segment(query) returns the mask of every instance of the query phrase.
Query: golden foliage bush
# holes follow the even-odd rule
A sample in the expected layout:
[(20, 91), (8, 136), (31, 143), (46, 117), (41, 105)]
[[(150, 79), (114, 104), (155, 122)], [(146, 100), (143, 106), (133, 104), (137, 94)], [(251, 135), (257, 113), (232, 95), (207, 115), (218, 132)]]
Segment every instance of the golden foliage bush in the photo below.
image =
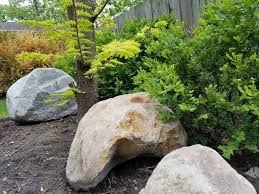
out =
[[(43, 67), (52, 67), (55, 63), (54, 54), (64, 52), (66, 48), (65, 42), (55, 42), (48, 40), (46, 36), (42, 33), (29, 31), (22, 31), (20, 32), (0, 32), (0, 91), (0, 95), (3, 95), (12, 84), (18, 79), (32, 71), (33, 69)], [(27, 53), (32, 53), (30, 55)], [(37, 54), (39, 53), (44, 55)]]

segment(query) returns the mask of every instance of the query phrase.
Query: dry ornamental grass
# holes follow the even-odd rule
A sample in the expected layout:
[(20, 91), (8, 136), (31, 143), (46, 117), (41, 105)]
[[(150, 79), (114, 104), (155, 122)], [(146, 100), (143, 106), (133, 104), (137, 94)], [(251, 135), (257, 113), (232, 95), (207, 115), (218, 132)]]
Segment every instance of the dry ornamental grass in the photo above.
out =
[[(62, 52), (67, 48), (65, 42), (55, 42), (48, 40), (44, 34), (36, 32), (28, 31), (22, 31), (17, 33), (7, 32), (0, 32), (0, 86), (0, 95), (6, 93), (7, 89), (18, 79), (32, 71), (33, 69), (43, 67), (53, 67), (55, 63), (54, 54)], [(35, 55), (30, 55), (30, 58), (22, 58), (17, 57), (23, 52), (36, 53)], [(39, 53), (50, 57), (46, 59), (39, 58)]]

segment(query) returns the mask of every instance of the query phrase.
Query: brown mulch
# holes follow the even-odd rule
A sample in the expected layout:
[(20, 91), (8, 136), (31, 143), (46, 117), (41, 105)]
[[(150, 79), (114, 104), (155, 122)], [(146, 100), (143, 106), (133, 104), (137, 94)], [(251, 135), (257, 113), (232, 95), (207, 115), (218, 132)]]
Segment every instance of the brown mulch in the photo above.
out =
[[(69, 117), (64, 119), (50, 122), (31, 125), (20, 125), (8, 119), (0, 119), (0, 194), (4, 193), (9, 194), (17, 193), (26, 194), (78, 194), (68, 184), (65, 175), (65, 168), (70, 146), (77, 127), (77, 123), (75, 117)], [(159, 161), (159, 158), (138, 158), (118, 166), (112, 170), (104, 181), (95, 188), (83, 193), (88, 194), (133, 194), (137, 193), (144, 187), (154, 168)], [(248, 162), (254, 156), (250, 156), (243, 159), (244, 157), (233, 160), (233, 165), (241, 174), (254, 165)], [(259, 192), (259, 179), (246, 176), (251, 183), (256, 187)]]
[[(70, 117), (61, 120), (38, 124), (30, 125), (18, 125), (14, 122), (8, 119), (0, 119), (0, 194), (4, 193), (4, 190), (7, 194), (11, 193), (34, 194), (52, 193), (55, 194), (76, 194), (68, 184), (65, 175), (65, 167), (71, 143), (77, 127), (77, 123), (75, 117)], [(159, 159), (153, 158), (139, 158), (121, 165), (112, 170), (106, 179), (95, 188), (87, 192), (80, 193), (93, 194), (113, 194), (128, 194), (138, 193), (145, 185)]]

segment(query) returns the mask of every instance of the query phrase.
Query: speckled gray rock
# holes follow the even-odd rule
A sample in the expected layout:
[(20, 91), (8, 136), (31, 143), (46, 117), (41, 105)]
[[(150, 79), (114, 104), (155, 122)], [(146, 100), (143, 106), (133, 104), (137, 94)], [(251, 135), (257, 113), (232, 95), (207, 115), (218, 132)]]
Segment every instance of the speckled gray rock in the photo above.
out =
[(252, 185), (243, 177), (236, 172), (217, 152), (210, 148), (199, 145), (193, 145), (195, 146), (181, 148), (165, 156), (155, 169), (148, 181), (145, 188), (141, 190), (140, 194), (192, 194), (190, 193), (197, 194), (256, 194), (256, 192)]
[(93, 106), (86, 114), (80, 122), (74, 139), (70, 151), (66, 169), (66, 175), (69, 182), (75, 190), (85, 190), (91, 187), (95, 187), (98, 183), (102, 181), (113, 167), (118, 164), (136, 157), (143, 154), (147, 154), (162, 157), (168, 153), (187, 144), (187, 135), (180, 122), (162, 123), (157, 117), (157, 107), (158, 103), (154, 100), (149, 98), (147, 93), (136, 93), (134, 94), (124, 95), (120, 96), (100, 102)]
[(7, 106), (10, 118), (18, 122), (28, 123), (33, 122), (39, 122), (53, 120), (62, 118), (66, 116), (76, 114), (77, 110), (77, 104), (75, 100), (70, 101), (67, 106), (62, 106), (58, 107), (51, 103), (46, 103), (45, 99), (46, 100), (50, 99), (55, 101), (55, 103), (61, 102), (59, 97), (50, 97), (50, 94), (62, 93), (69, 89), (69, 83), (75, 83), (74, 79), (63, 71), (53, 68), (39, 68), (34, 70), (30, 73), (17, 81), (10, 87), (7, 93)]

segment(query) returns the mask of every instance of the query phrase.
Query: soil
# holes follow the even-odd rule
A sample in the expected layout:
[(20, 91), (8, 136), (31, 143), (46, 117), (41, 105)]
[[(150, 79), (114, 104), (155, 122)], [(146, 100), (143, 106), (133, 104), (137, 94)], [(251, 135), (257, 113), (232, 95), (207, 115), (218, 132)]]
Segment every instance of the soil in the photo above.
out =
[[(86, 192), (74, 192), (65, 179), (65, 168), (70, 146), (77, 128), (77, 123), (75, 117), (69, 117), (61, 120), (44, 123), (29, 125), (19, 125), (9, 119), (0, 119), (0, 194), (11, 194), (15, 193), (28, 194), (75, 194), (79, 193), (84, 194), (136, 194), (144, 187), (154, 168), (160, 160), (159, 158), (137, 158), (120, 165), (113, 169), (109, 174), (97, 187)], [(258, 165), (258, 156), (251, 155), (239, 158), (235, 158), (232, 162), (234, 167), (242, 174), (252, 166)], [(245, 177), (254, 185), (258, 193), (259, 189), (259, 178)]]

